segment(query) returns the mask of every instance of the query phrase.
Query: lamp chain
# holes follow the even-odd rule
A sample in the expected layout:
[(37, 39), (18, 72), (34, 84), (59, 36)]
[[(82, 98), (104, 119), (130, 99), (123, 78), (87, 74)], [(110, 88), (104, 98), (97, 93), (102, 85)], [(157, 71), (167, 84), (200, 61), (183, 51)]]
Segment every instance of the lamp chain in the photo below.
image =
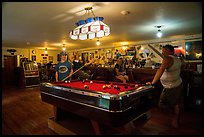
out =
[(92, 9), (91, 10), (91, 11), (94, 16), (95, 19), (95, 15)]

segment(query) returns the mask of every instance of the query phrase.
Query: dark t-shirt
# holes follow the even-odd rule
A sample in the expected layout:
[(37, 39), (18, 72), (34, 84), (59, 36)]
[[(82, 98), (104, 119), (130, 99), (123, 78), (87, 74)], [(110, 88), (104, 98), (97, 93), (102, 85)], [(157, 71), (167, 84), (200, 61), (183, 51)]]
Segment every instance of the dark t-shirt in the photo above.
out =
[[(66, 61), (62, 63), (60, 62), (56, 65), (55, 70), (56, 71), (58, 72), (58, 80), (61, 81), (70, 74), (71, 69), (73, 69), (73, 68), (70, 62)], [(71, 79), (70, 77), (69, 80)]]

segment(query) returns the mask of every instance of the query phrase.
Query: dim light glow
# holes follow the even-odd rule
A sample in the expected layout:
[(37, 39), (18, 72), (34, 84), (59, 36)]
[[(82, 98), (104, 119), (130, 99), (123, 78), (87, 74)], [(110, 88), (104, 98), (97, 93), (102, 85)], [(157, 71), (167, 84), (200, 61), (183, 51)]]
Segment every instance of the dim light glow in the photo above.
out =
[(127, 46), (123, 46), (122, 49), (123, 50), (125, 51), (128, 47)]
[(202, 56), (202, 53), (195, 53), (196, 57), (199, 58)]
[(120, 42), (121, 45), (128, 45), (130, 43), (128, 42)]
[(61, 49), (64, 51), (67, 49), (64, 47)]

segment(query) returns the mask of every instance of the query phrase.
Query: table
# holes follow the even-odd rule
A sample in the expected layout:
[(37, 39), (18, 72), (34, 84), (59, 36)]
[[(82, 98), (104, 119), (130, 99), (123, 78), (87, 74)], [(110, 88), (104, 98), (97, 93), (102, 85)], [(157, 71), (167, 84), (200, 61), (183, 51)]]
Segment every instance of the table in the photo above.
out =
[[(109, 126), (118, 127), (122, 126), (127, 123), (149, 110), (152, 106), (151, 94), (154, 89), (151, 85), (126, 83), (126, 84), (116, 82), (100, 81), (93, 80), (91, 84), (89, 80), (82, 81), (78, 80), (73, 80), (66, 82), (61, 82), (41, 83), (40, 89), (41, 93), (41, 97), (42, 101), (46, 102), (55, 106), (56, 106), (58, 112), (56, 114), (56, 121), (61, 119), (64, 112), (60, 111), (61, 110), (73, 113), (80, 116), (87, 118), (91, 120), (94, 127), (98, 127), (93, 123), (100, 123)], [(111, 85), (111, 88), (102, 89), (104, 85)], [(83, 85), (87, 85), (90, 89), (85, 89)], [(120, 87), (120, 90), (116, 89), (115, 86)], [(93, 130), (98, 130), (97, 128)], [(127, 86), (125, 89), (125, 85)]]

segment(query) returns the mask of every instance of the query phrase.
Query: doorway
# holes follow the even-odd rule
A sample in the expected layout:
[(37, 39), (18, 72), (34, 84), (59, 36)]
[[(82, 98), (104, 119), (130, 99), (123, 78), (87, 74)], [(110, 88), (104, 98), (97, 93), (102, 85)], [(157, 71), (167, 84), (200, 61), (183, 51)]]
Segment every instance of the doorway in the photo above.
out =
[(8, 55), (4, 55), (4, 64), (2, 82), (3, 80), (3, 86), (4, 88), (13, 87), (15, 84), (15, 72), (14, 74), (15, 68), (15, 57), (13, 56)]

